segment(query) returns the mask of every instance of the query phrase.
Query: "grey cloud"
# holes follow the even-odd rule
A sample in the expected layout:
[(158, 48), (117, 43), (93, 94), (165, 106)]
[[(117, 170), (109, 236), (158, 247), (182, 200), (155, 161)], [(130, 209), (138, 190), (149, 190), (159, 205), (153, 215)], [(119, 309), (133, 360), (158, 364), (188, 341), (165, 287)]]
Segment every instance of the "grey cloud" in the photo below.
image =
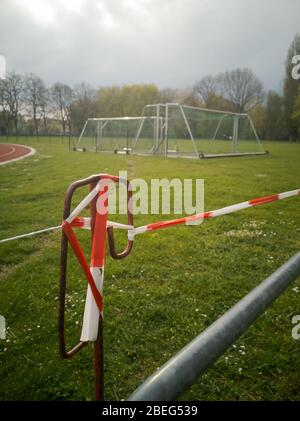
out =
[(53, 14), (53, 19), (39, 19), (28, 11), (21, 0), (0, 0), (0, 53), (6, 56), (8, 69), (14, 69), (20, 72), (33, 72), (38, 74), (50, 84), (58, 80), (72, 84), (84, 80), (95, 86), (130, 83), (155, 83), (160, 87), (189, 87), (198, 79), (207, 74), (214, 74), (237, 67), (251, 67), (263, 81), (266, 88), (279, 89), (282, 78), (287, 49), (295, 34), (299, 30), (300, 2), (296, 0), (113, 0), (82, 0), (81, 9), (76, 11), (64, 6), (67, 0), (39, 0), (40, 4), (47, 4)]

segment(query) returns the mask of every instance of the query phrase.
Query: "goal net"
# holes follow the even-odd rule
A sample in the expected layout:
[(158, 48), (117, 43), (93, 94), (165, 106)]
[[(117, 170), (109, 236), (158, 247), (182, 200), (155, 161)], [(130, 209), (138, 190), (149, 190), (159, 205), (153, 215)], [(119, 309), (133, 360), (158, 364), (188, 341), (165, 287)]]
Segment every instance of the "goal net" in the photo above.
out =
[(249, 154), (265, 154), (250, 116), (246, 114), (241, 114), (230, 112), (200, 108), (173, 103), (166, 104), (155, 104), (145, 106), (140, 117), (100, 118), (91, 118), (86, 121), (75, 148), (82, 151), (86, 150), (96, 152), (113, 152), (123, 154), (133, 153), (138, 154), (149, 154), (168, 157), (201, 157), (235, 156)]
[(102, 118), (91, 118), (86, 121), (76, 145), (76, 150), (98, 152), (130, 153), (138, 136), (139, 141), (137, 151), (141, 153), (152, 153), (154, 143), (158, 125), (156, 121), (156, 117), (148, 116), (150, 117), (136, 117)]
[[(159, 104), (147, 105), (143, 111), (143, 117), (155, 116), (157, 125), (155, 146), (153, 153), (166, 156), (183, 156), (206, 157), (222, 155), (257, 154), (264, 153), (261, 143), (259, 139), (252, 121), (248, 114), (242, 114), (213, 110), (170, 103), (171, 104)], [(139, 149), (139, 136), (137, 136), (133, 147), (134, 151)]]

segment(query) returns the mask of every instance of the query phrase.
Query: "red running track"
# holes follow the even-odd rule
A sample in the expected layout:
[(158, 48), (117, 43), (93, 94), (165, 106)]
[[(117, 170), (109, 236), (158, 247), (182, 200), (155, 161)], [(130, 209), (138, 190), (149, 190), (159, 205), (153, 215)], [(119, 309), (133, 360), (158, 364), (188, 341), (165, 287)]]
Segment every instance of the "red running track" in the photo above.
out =
[(26, 146), (13, 144), (0, 144), (0, 165), (3, 164), (13, 161), (25, 158), (27, 156), (33, 155), (36, 151), (34, 149)]

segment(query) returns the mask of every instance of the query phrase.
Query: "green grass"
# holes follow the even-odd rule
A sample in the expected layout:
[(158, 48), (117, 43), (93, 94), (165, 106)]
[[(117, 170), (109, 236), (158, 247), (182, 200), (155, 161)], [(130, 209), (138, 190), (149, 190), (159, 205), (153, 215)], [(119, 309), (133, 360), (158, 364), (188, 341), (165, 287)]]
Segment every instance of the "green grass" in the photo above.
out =
[[(300, 249), (300, 198), (296, 197), (206, 222), (197, 227), (178, 227), (137, 237), (131, 255), (121, 262), (107, 257), (105, 287), (105, 399), (125, 399), (141, 382), (278, 267)], [(68, 152), (68, 142), (29, 139), (28, 143), (37, 149), (37, 155), (0, 167), (0, 184), (1, 238), (57, 224), (61, 221), (64, 193), (70, 182), (101, 171), (116, 174), (121, 170), (128, 170), (129, 178), (142, 177), (149, 182), (151, 178), (205, 178), (205, 209), (209, 210), (253, 198), (300, 187), (300, 144), (270, 142), (264, 146), (272, 153), (267, 156), (212, 160), (170, 159)], [(0, 340), (0, 400), (50, 400), (93, 399), (92, 347), (88, 346), (72, 360), (61, 360), (58, 354), (57, 319), (57, 305), (59, 269), (60, 233), (53, 233), (0, 245), (0, 313), (7, 318), (8, 336), (6, 341)], [(261, 399), (300, 400), (300, 377), (299, 342), (291, 337), (293, 315), (300, 314), (298, 279), (224, 356), (217, 361), (182, 398), (206, 400), (245, 400)], [(79, 338), (86, 286), (86, 280), (70, 252), (67, 305), (68, 347), (77, 342)], [(160, 217), (139, 215), (135, 219), (135, 226), (161, 219)], [(84, 231), (79, 234), (87, 251), (89, 244), (89, 234)], [(9, 141), (26, 143), (25, 138)], [(118, 239), (124, 243), (123, 232)]]

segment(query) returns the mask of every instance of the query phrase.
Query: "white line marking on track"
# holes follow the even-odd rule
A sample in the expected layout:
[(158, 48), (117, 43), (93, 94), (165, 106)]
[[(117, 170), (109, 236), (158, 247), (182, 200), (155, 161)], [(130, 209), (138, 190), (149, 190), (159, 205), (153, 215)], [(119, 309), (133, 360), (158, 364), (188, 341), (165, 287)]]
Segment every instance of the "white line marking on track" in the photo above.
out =
[(11, 145), (6, 145), (10, 148), (11, 148), (13, 149), (8, 152), (0, 155), (0, 159), (1, 158), (5, 156), (9, 155), (15, 152), (15, 148)]
[[(21, 146), (26, 148), (30, 151), (24, 155), (20, 157), (19, 157), (9, 160), (1, 162), (0, 161), (0, 166), (6, 164), (20, 160), (26, 158), (35, 154), (36, 152), (37, 151), (33, 148), (25, 145), (9, 145), (12, 146)], [(1, 158), (1, 154), (0, 156)]]

